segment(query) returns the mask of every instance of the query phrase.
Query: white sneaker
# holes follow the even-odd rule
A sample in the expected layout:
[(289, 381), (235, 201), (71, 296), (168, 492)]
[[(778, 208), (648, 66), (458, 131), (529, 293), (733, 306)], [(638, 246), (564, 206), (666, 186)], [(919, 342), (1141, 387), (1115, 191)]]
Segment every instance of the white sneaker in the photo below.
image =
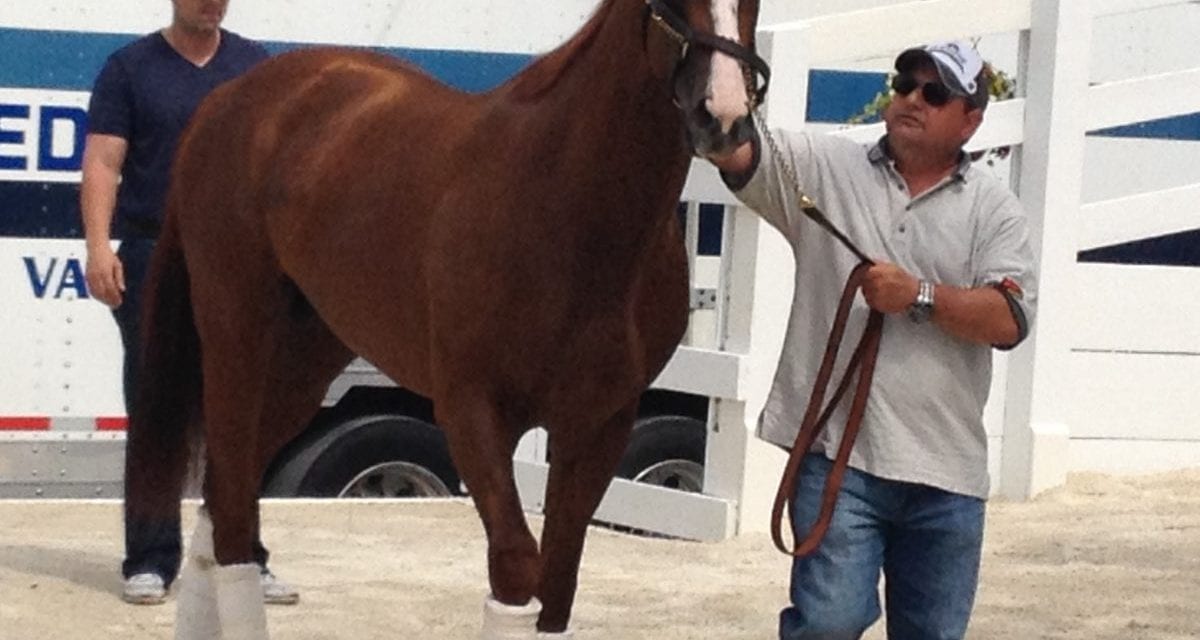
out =
[(293, 605), (299, 602), (300, 596), (297, 590), (289, 585), (278, 580), (269, 569), (263, 568), (260, 574), (260, 578), (263, 594), (263, 600), (265, 604), (286, 605)]
[(124, 581), (122, 598), (126, 603), (141, 605), (156, 605), (165, 603), (167, 593), (164, 581), (161, 576), (151, 572), (132, 575)]

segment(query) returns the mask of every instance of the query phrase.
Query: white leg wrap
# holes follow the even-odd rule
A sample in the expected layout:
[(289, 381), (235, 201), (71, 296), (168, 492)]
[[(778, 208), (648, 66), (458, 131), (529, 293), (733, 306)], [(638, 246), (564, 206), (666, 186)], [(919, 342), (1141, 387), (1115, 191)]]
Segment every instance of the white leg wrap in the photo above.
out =
[(202, 506), (198, 509), (196, 527), (193, 533), (187, 555), (191, 558), (195, 558), (211, 566), (216, 564), (215, 559), (212, 522), (206, 509)]
[(574, 634), (572, 630), (568, 629), (558, 633), (538, 632), (536, 636), (537, 640), (571, 640), (574, 638)]
[(268, 640), (268, 635), (265, 609), (260, 578), (261, 567), (254, 563), (215, 567), (212, 571), (216, 588), (217, 609), (222, 631), (221, 640)]
[(216, 593), (211, 567), (204, 567), (201, 562), (194, 558), (189, 558), (178, 580), (179, 584), (176, 605), (175, 640), (221, 640), (220, 622), (218, 617)]
[(212, 574), (215, 563), (213, 551), (212, 525), (205, 509), (200, 508), (196, 528), (192, 536), (184, 568), (178, 580), (179, 584), (176, 605), (175, 640), (221, 640), (220, 622), (217, 608), (216, 589)]
[(541, 603), (534, 597), (525, 605), (515, 606), (503, 604), (489, 595), (485, 602), (481, 640), (536, 640), (536, 622), (541, 610)]

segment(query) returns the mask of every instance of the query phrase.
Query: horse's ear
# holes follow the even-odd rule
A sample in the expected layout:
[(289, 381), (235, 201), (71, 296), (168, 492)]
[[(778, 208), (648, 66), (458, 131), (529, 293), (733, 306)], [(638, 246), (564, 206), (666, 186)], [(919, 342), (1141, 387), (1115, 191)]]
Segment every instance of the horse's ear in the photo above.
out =
[(744, 45), (751, 50), (756, 50), (756, 33), (760, 8), (759, 0), (740, 0), (739, 9), (739, 28)]

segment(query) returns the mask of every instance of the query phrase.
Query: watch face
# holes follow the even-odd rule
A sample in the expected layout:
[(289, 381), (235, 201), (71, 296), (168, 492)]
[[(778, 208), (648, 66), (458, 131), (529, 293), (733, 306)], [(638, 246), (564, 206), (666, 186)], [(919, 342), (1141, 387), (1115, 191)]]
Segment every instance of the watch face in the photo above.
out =
[(911, 305), (908, 311), (908, 315), (911, 320), (918, 323), (927, 321), (931, 316), (933, 308), (933, 285), (926, 281), (921, 281), (919, 285), (917, 300)]

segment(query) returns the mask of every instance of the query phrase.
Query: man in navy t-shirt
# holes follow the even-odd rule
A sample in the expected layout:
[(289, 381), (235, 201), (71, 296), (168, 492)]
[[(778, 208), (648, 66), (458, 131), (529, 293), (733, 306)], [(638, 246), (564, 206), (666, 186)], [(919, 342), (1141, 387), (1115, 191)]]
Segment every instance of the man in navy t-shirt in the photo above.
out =
[[(145, 273), (162, 221), (172, 159), (179, 138), (198, 105), (216, 86), (236, 77), (269, 56), (261, 45), (219, 28), (229, 0), (173, 0), (173, 21), (169, 27), (141, 38), (110, 55), (98, 77), (90, 101), (81, 190), (81, 205), (87, 245), (87, 280), (91, 295), (112, 308), (124, 346), (124, 389), (127, 414), (132, 407), (139, 362), (141, 295)], [(132, 603), (155, 604), (165, 601), (166, 591), (179, 570), (181, 558), (180, 523), (177, 516), (172, 522), (144, 522), (127, 516), (125, 524), (124, 599)], [(277, 580), (266, 568), (267, 552), (256, 538), (256, 559), (262, 568), (264, 599), (272, 603), (296, 603), (299, 593)], [(136, 487), (125, 484), (126, 503), (131, 502), (131, 492), (152, 491), (151, 487)], [(110, 248), (113, 228), (122, 240), (117, 253)]]

